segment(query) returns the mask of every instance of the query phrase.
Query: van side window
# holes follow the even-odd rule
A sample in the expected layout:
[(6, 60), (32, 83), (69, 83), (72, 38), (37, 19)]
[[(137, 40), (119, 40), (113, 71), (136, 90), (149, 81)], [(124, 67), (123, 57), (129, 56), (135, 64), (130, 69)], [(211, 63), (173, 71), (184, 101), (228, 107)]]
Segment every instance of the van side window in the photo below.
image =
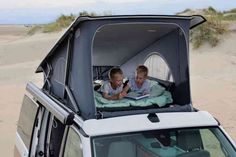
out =
[(19, 119), (17, 128), (17, 132), (23, 141), (23, 142), (28, 149), (29, 149), (31, 137), (33, 130), (33, 128), (35, 120), (36, 114), (37, 114), (38, 106), (32, 99), (25, 95), (23, 101), (22, 105)]
[(145, 60), (144, 65), (148, 67), (149, 71), (149, 76), (160, 79), (161, 80), (166, 81), (173, 82), (173, 77), (168, 65), (167, 64), (165, 60), (161, 56), (156, 53), (155, 53), (151, 55)]
[(70, 128), (68, 134), (67, 140), (65, 145), (64, 156), (62, 157), (83, 157), (82, 144), (80, 137), (73, 128)]

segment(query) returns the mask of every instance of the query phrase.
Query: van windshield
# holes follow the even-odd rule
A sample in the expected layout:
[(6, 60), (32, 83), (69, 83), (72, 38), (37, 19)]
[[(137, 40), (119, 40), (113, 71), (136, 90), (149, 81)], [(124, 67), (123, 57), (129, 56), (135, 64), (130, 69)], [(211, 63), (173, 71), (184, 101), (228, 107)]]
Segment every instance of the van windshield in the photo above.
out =
[(226, 138), (219, 128), (215, 127), (208, 128), (201, 128), (179, 129), (160, 130), (152, 131), (147, 131), (143, 132), (114, 135), (95, 137), (92, 139), (93, 153), (93, 157), (217, 157), (231, 157), (236, 156), (236, 152), (235, 149)]

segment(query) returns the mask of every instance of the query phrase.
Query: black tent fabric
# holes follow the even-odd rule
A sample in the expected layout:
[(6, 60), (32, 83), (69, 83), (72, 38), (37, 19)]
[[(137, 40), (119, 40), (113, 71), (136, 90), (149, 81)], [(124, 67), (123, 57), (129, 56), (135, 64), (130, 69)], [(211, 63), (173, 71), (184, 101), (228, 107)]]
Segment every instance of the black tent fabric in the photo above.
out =
[[(68, 29), (65, 33), (58, 41), (46, 57), (39, 66), (36, 72), (44, 72), (45, 78), (45, 84), (43, 88), (51, 94), (59, 99), (66, 105), (70, 107), (85, 119), (92, 119), (97, 117), (97, 109), (95, 105), (94, 98), (93, 83), (94, 79), (102, 79), (107, 78), (107, 73), (110, 68), (114, 66), (120, 66), (126, 75), (131, 74), (137, 65), (143, 63), (145, 58), (154, 52), (160, 53), (166, 61), (171, 70), (174, 79), (175, 89), (171, 92), (175, 103), (181, 106), (187, 105), (191, 103), (189, 78), (189, 65), (188, 61), (189, 45), (189, 29), (194, 27), (206, 20), (201, 16), (145, 16), (120, 16), (98, 17), (79, 17)], [(135, 110), (132, 114), (135, 114)]]

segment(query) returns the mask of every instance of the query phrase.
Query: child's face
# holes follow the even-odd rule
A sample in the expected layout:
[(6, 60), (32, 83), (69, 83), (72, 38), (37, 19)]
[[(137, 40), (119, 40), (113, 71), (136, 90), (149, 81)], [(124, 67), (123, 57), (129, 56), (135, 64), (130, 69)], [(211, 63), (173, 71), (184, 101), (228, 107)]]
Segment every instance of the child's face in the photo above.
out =
[(135, 79), (135, 81), (138, 86), (142, 86), (142, 85), (146, 79), (148, 77), (144, 74), (146, 73), (137, 73)]
[(114, 87), (118, 87), (122, 85), (123, 81), (123, 75), (118, 73), (114, 75), (112, 79), (111, 77), (111, 82), (113, 86)]

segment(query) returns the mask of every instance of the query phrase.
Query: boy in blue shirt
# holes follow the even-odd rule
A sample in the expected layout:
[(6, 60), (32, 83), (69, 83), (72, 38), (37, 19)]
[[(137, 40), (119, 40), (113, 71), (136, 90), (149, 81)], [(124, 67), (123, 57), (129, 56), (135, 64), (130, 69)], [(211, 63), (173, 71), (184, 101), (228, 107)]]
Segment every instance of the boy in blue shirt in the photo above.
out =
[(127, 92), (128, 92), (129, 89), (132, 92), (140, 93), (144, 95), (150, 93), (150, 83), (147, 79), (148, 75), (148, 69), (147, 67), (143, 65), (139, 65), (136, 69), (135, 77), (130, 79), (129, 80), (129, 81), (126, 87), (124, 87), (124, 91)]

